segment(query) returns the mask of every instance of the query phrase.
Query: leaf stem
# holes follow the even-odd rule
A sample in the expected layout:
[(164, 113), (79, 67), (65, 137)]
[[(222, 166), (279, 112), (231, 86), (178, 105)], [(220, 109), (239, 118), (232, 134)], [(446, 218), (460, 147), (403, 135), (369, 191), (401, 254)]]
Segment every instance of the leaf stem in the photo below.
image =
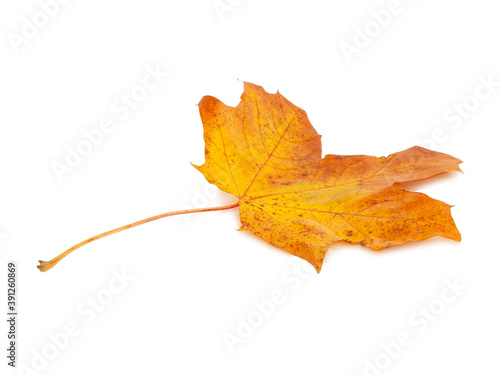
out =
[(237, 202), (232, 204), (216, 207), (202, 208), (182, 210), (174, 211), (158, 215), (135, 222), (97, 235), (87, 239), (75, 245), (49, 261), (39, 261), (40, 265), (36, 266), (40, 271), (44, 272), (49, 270), (65, 257), (77, 249), (89, 243), (104, 237), (129, 229), (140, 225), (166, 217), (184, 214), (225, 210), (238, 207), (240, 202)]

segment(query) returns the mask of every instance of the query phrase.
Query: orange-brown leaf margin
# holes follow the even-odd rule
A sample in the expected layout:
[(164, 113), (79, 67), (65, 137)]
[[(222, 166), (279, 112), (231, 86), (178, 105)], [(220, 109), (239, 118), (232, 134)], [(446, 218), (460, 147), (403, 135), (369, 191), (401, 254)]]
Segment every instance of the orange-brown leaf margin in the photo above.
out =
[(449, 155), (425, 149), (417, 146), (385, 157), (328, 155), (321, 157), (321, 137), (310, 123), (305, 112), (278, 93), (269, 95), (262, 87), (245, 82), (241, 100), (237, 107), (227, 106), (214, 97), (206, 96), (199, 102), (200, 115), (204, 126), (205, 164), (196, 167), (210, 183), (239, 198), (241, 230), (249, 230), (269, 243), (310, 262), (320, 272), (327, 249), (335, 242), (343, 241), (353, 244), (360, 244), (376, 250), (412, 241), (419, 241), (436, 235), (460, 241), (461, 237), (451, 216), (451, 206), (422, 194), (402, 189), (400, 183), (426, 179), (450, 171), (459, 171), (460, 160)]

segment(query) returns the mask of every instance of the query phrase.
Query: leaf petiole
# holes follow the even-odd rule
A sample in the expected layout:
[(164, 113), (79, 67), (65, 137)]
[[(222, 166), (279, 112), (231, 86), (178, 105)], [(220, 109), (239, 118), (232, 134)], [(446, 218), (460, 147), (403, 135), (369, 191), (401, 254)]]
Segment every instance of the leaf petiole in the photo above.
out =
[(177, 215), (195, 213), (225, 210), (238, 207), (240, 202), (237, 202), (232, 204), (216, 207), (202, 208), (182, 210), (174, 211), (158, 215), (135, 222), (97, 235), (87, 239), (75, 245), (49, 261), (39, 261), (40, 265), (36, 267), (43, 272), (47, 271), (54, 267), (58, 262), (77, 249), (89, 243), (104, 237), (129, 229), (143, 224), (163, 218)]

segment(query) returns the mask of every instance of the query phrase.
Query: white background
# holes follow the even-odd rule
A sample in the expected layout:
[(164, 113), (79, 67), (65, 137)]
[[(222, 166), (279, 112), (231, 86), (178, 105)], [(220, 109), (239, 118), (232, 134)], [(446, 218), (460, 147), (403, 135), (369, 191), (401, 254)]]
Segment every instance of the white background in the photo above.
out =
[[(2, 2), (0, 9), (2, 40), (0, 47), (0, 255), (1, 311), (6, 310), (6, 271), (8, 259), (18, 264), (18, 365), (25, 368), (19, 372), (6, 366), (7, 324), (1, 330), (1, 373), (62, 374), (200, 374), (442, 374), (499, 373), (500, 330), (498, 221), (497, 166), (500, 87), (480, 88), (481, 99), (473, 99), (481, 79), (500, 82), (499, 6), (492, 0), (460, 1), (402, 0), (384, 27), (374, 25), (374, 14), (389, 9), (388, 1), (233, 1), (221, 18), (210, 1), (75, 1), (60, 6), (32, 36), (16, 47), (15, 36), (22, 37), (26, 21), (45, 22), (39, 1)], [(454, 173), (409, 187), (456, 206), (451, 211), (463, 238), (461, 243), (439, 238), (378, 252), (345, 244), (332, 246), (320, 275), (310, 273), (308, 265), (246, 232), (239, 232), (238, 210), (168, 218), (98, 241), (77, 251), (47, 273), (37, 271), (37, 259), (48, 260), (86, 237), (150, 216), (181, 208), (213, 206), (235, 202), (234, 198), (213, 189), (189, 163), (203, 164), (202, 126), (196, 105), (204, 95), (213, 95), (229, 105), (237, 105), (245, 81), (262, 85), (268, 92), (279, 92), (306, 111), (317, 132), (323, 135), (323, 153), (384, 155), (403, 150), (434, 135), (438, 141), (423, 145), (462, 159), (464, 174)], [(68, 150), (84, 140), (83, 131), (94, 129), (106, 118), (112, 119), (114, 129), (59, 182), (52, 163), (64, 163)], [(139, 87), (149, 68), (171, 73), (125, 118), (112, 109), (113, 102)], [(253, 302), (267, 300), (276, 288), (285, 298), (231, 353), (223, 334), (237, 334), (238, 325), (250, 316), (260, 317)], [(407, 332), (412, 343), (389, 358), (382, 346), (396, 340), (400, 332)], [(341, 46), (363, 42), (358, 32), (368, 27), (373, 37), (348, 60)], [(450, 303), (440, 300), (448, 280), (467, 287)], [(69, 322), (78, 332), (56, 349), (49, 337), (61, 334)], [(442, 115), (465, 104), (470, 108), (454, 127)], [(439, 312), (417, 325), (414, 318), (430, 304)], [(124, 285), (112, 282), (115, 274), (124, 272), (134, 278)], [(97, 296), (103, 302), (91, 317), (89, 302)], [(291, 275), (296, 266), (305, 268), (304, 279)], [(112, 295), (108, 288), (110, 282), (123, 287)]]

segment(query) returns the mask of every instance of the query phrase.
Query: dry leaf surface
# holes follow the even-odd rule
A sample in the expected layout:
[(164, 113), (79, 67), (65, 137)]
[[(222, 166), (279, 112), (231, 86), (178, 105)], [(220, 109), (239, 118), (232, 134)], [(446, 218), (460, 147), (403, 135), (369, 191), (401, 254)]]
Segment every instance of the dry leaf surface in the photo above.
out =
[(198, 103), (204, 128), (205, 150), (205, 164), (196, 167), (210, 183), (239, 198), (241, 230), (249, 230), (269, 243), (310, 262), (320, 272), (327, 249), (335, 242), (344, 241), (377, 250), (411, 241), (418, 241), (439, 235), (459, 242), (461, 237), (451, 216), (450, 205), (431, 198), (424, 194), (405, 190), (399, 183), (425, 179), (450, 171), (459, 171), (460, 160), (451, 156), (419, 147), (415, 147), (384, 157), (327, 155), (322, 159), (321, 137), (310, 123), (305, 112), (278, 93), (269, 95), (261, 86), (245, 83), (241, 101), (237, 107), (227, 106), (214, 97), (206, 96)]

